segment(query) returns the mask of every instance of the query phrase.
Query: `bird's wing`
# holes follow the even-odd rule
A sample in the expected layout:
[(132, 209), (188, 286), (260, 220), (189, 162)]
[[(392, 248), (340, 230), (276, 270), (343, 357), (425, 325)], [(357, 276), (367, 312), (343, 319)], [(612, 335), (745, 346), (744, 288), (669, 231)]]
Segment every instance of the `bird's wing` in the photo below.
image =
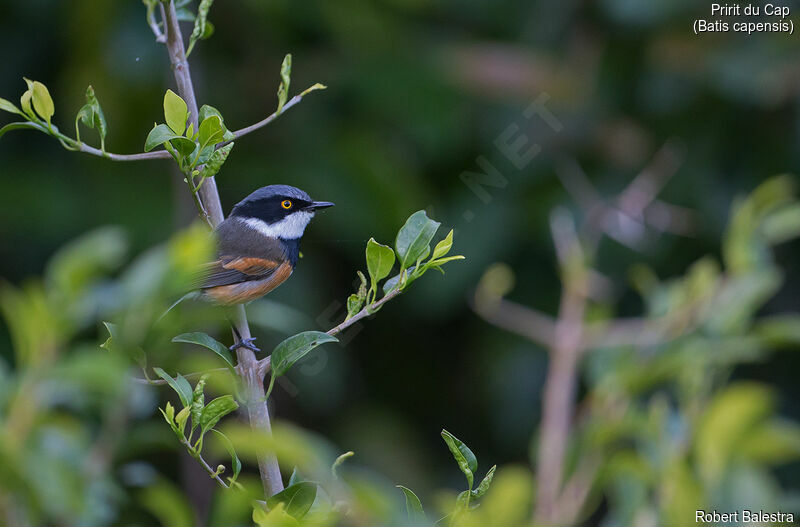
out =
[(221, 258), (208, 264), (206, 269), (205, 278), (201, 286), (203, 289), (257, 280), (269, 279), (283, 262), (265, 258), (255, 257), (243, 257), (231, 258), (223, 256)]
[(278, 239), (268, 237), (256, 230), (242, 224), (238, 218), (228, 218), (217, 227), (218, 253), (218, 259), (205, 265), (205, 272), (199, 286), (204, 289), (270, 278), (286, 260), (283, 244)]

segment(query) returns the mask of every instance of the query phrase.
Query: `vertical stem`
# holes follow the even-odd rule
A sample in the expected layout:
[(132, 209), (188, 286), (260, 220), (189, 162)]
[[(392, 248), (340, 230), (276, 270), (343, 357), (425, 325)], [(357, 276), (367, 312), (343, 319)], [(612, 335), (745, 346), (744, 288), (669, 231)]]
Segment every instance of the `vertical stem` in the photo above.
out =
[(558, 511), (558, 503), (564, 476), (563, 471), (564, 459), (573, 413), (578, 374), (578, 367), (581, 351), (582, 324), (585, 307), (584, 289), (580, 280), (566, 278), (555, 333), (555, 343), (551, 352), (542, 405), (543, 415), (537, 459), (538, 473), (538, 488), (535, 518), (541, 525), (558, 525), (563, 511)]
[[(170, 0), (165, 6), (164, 14), (168, 51), (179, 94), (187, 104), (190, 115), (190, 122), (198, 129), (198, 108), (191, 76), (174, 3)], [(271, 425), (263, 383), (263, 378), (259, 374), (258, 362), (253, 351), (240, 346), (237, 350), (237, 357), (247, 398), (246, 406), (251, 427), (255, 430), (267, 434), (271, 434)], [(265, 450), (259, 455), (258, 462), (262, 482), (266, 496), (271, 496), (283, 490), (283, 484), (277, 460), (274, 455)], [(224, 218), (215, 178), (211, 177), (204, 182), (198, 193), (212, 226), (217, 226)], [(242, 339), (249, 339), (251, 335), (244, 307), (238, 304), (233, 309), (235, 327)]]
[[(254, 353), (250, 349), (240, 346), (237, 350), (237, 358), (242, 378), (247, 391), (247, 410), (250, 423), (253, 428), (267, 434), (271, 434), (271, 425), (267, 401), (264, 389), (264, 378)], [(283, 484), (277, 459), (273, 453), (263, 451), (258, 454), (258, 462), (259, 470), (266, 495), (271, 496), (283, 490)], [(242, 339), (247, 339), (251, 337), (249, 326), (247, 322), (244, 306), (238, 304), (233, 311), (234, 323)]]

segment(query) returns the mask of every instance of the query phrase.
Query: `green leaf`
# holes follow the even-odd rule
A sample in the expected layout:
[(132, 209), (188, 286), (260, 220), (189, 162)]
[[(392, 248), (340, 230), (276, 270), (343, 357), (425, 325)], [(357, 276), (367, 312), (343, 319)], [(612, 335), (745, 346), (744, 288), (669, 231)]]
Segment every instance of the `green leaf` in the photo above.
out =
[(196, 152), (197, 146), (194, 142), (187, 138), (183, 137), (179, 137), (170, 141), (169, 143), (178, 153), (180, 159), (186, 159)]
[(32, 81), (25, 79), (28, 84), (31, 95), (34, 110), (47, 122), (49, 128), (51, 124), (51, 119), (54, 114), (54, 104), (52, 99), (46, 86), (38, 81)]
[(414, 522), (428, 522), (423, 508), (421, 502), (414, 492), (408, 488), (401, 485), (397, 485), (397, 488), (401, 489), (405, 495), (405, 502), (408, 519)]
[(800, 456), (800, 425), (790, 420), (771, 419), (754, 429), (751, 433), (745, 436), (738, 448), (738, 455), (744, 459), (759, 464), (777, 465), (797, 460)]
[(296, 466), (293, 469), (292, 473), (290, 476), (289, 481), (287, 486), (291, 486), (299, 482), (304, 481), (302, 480), (300, 475)]
[(213, 32), (213, 26), (207, 21), (208, 13), (213, 2), (213, 0), (201, 0), (199, 5), (194, 27), (190, 39), (189, 45), (186, 52), (186, 56), (189, 56), (197, 40), (209, 38)]
[(227, 159), (235, 143), (232, 142), (218, 149), (214, 150), (207, 162), (206, 162), (200, 175), (203, 178), (213, 177), (217, 174)]
[(390, 273), (395, 261), (395, 254), (392, 248), (381, 244), (376, 241), (371, 237), (366, 246), (366, 257), (368, 272), (371, 280), (370, 291), (377, 291), (378, 283)]
[(715, 484), (723, 479), (732, 461), (741, 454), (740, 446), (761, 427), (774, 408), (774, 394), (766, 387), (758, 384), (739, 382), (728, 386), (722, 391), (716, 394), (699, 420), (699, 424), (694, 443), (694, 454), (698, 462), (698, 470), (701, 477), (707, 482)]
[(459, 467), (465, 475), (469, 484), (470, 491), (474, 481), (474, 473), (477, 469), (477, 459), (470, 449), (462, 442), (450, 433), (443, 429), (441, 435), (454, 457)]
[(367, 290), (367, 279), (361, 271), (356, 271), (360, 281), (358, 291), (354, 294), (350, 295), (347, 300), (347, 309), (348, 313), (346, 319), (348, 320), (357, 314), (362, 308), (366, 300), (368, 291)]
[(273, 351), (271, 357), (271, 367), (274, 375), (279, 376), (284, 374), (299, 360), (316, 347), (327, 342), (338, 342), (338, 339), (325, 333), (317, 331), (306, 331), (293, 336), (286, 339), (277, 346)]
[(233, 474), (231, 478), (229, 478), (231, 482), (236, 481), (241, 471), (242, 464), (236, 452), (233, 444), (225, 434), (217, 430), (212, 428), (212, 431), (220, 437), (223, 444), (231, 457), (231, 461)]
[(211, 115), (202, 121), (198, 130), (198, 140), (202, 148), (215, 144), (222, 140), (225, 131), (220, 117), (216, 115)]
[(203, 408), (199, 420), (200, 427), (203, 435), (215, 426), (221, 418), (239, 408), (238, 405), (231, 395), (225, 395), (214, 399)]
[(481, 498), (488, 490), (490, 486), (494, 476), (497, 467), (494, 464), (490, 469), (479, 485), (478, 488), (472, 491), (472, 496), (475, 498)]
[(168, 89), (165, 94), (163, 103), (165, 120), (168, 127), (178, 136), (182, 136), (186, 129), (186, 124), (188, 117), (188, 110), (186, 102), (180, 96)]
[(191, 333), (185, 333), (177, 336), (172, 339), (172, 342), (179, 343), (186, 343), (195, 344), (206, 348), (212, 351), (222, 358), (230, 367), (235, 367), (230, 350), (224, 345), (207, 334), (200, 332), (193, 332)]
[(280, 115), (288, 97), (290, 82), (292, 63), (292, 58), (291, 54), (287, 54), (283, 60), (280, 73), (281, 81), (277, 92), (278, 100), (278, 106), (276, 111), (276, 115)]
[(267, 507), (273, 508), (282, 503), (285, 505), (285, 509), (288, 514), (297, 519), (302, 519), (311, 507), (316, 497), (317, 491), (317, 484), (310, 482), (299, 482), (274, 495), (267, 500)]
[(101, 147), (104, 151), (104, 143), (107, 132), (107, 123), (104, 114), (96, 97), (92, 85), (87, 87), (86, 96), (86, 103), (79, 111), (76, 117), (76, 134), (79, 141), (80, 139), (78, 128), (78, 121), (82, 122), (87, 128), (97, 129), (101, 142)]
[(401, 279), (405, 274), (405, 280), (402, 285), (403, 289), (412, 283), (419, 275), (415, 275), (414, 272), (417, 266), (412, 266), (407, 269), (390, 278), (384, 283), (383, 288), (384, 294), (387, 294), (400, 286)]
[(432, 260), (445, 256), (449, 252), (452, 247), (453, 243), (453, 230), (451, 229), (445, 238), (436, 244), (431, 259)]
[(324, 90), (328, 87), (320, 83), (315, 83), (315, 84), (308, 88), (302, 92), (301, 92), (300, 96), (303, 97), (309, 93), (318, 90)]
[(191, 407), (192, 431), (200, 424), (203, 410), (205, 405), (204, 389), (208, 375), (204, 373), (198, 381), (193, 391)]
[(113, 342), (117, 339), (118, 331), (118, 327), (116, 324), (104, 321), (103, 320), (103, 324), (108, 332), (109, 336), (104, 343), (100, 345), (100, 348), (104, 349), (111, 352), (114, 352), (115, 342)]
[(33, 111), (31, 104), (33, 93), (32, 87), (28, 89), (28, 90), (24, 92), (20, 98), (21, 107), (24, 113), (33, 120), (38, 120)]
[(800, 204), (795, 203), (790, 205), (785, 206), (769, 215), (765, 218), (762, 227), (762, 232), (765, 238), (772, 244), (779, 244), (790, 240), (800, 235)]
[(424, 257), (430, 250), (429, 244), (440, 224), (440, 223), (428, 218), (425, 211), (421, 210), (410, 216), (398, 233), (395, 246), (401, 269), (405, 269), (416, 262), (419, 258)]
[(315, 348), (320, 345), (327, 342), (336, 342), (339, 340), (323, 332), (315, 331), (306, 331), (293, 336), (286, 339), (277, 346), (273, 351), (271, 357), (271, 378), (266, 392), (265, 399), (270, 397), (276, 378), (284, 374), (299, 360)]
[(198, 120), (200, 122), (202, 122), (206, 119), (211, 116), (215, 116), (219, 117), (221, 123), (223, 123), (224, 128), (224, 119), (220, 111), (214, 107), (209, 105), (204, 105), (199, 109)]
[(444, 274), (444, 272), (441, 268), (442, 265), (451, 261), (462, 260), (466, 258), (462, 255), (456, 255), (452, 256), (446, 257), (434, 260), (430, 260), (425, 264), (421, 270), (420, 275), (424, 273), (428, 269), (432, 268), (436, 269), (440, 271)]
[(185, 406), (175, 417), (175, 422), (178, 428), (180, 437), (183, 437), (186, 423), (190, 415), (191, 410), (191, 406)]
[(760, 317), (755, 323), (752, 330), (755, 335), (765, 342), (771, 347), (794, 346), (800, 345), (800, 314), (794, 313), (786, 313), (784, 314), (775, 315), (764, 317)]
[(203, 33), (200, 38), (204, 41), (214, 35), (215, 27), (213, 23), (207, 20), (205, 25), (205, 29)]
[(455, 525), (459, 524), (458, 520), (462, 514), (468, 511), (470, 504), (470, 500), (472, 495), (470, 490), (466, 490), (459, 493), (456, 500), (456, 506), (452, 514), (452, 524)]
[(165, 419), (171, 426), (174, 425), (174, 408), (171, 403), (167, 402), (164, 409), (162, 411), (163, 416), (164, 414)]
[(12, 103), (6, 99), (0, 98), (0, 110), (2, 110), (11, 113), (15, 113), (24, 116), (26, 115)]
[(361, 311), (364, 304), (365, 298), (355, 293), (348, 296), (347, 301), (347, 319), (351, 318)]
[(27, 122), (14, 122), (6, 125), (0, 128), (0, 138), (6, 133), (10, 131), (22, 129), (30, 129), (34, 130), (43, 131), (41, 127), (35, 123)]
[(299, 527), (300, 524), (285, 510), (285, 504), (279, 502), (276, 506), (267, 511), (258, 504), (254, 506), (252, 517), (253, 522), (259, 527)]
[(337, 474), (338, 469), (346, 460), (355, 455), (354, 451), (349, 451), (339, 456), (338, 456), (332, 465), (331, 469), (334, 479), (338, 479), (338, 472)]
[(166, 421), (175, 434), (180, 438), (183, 437), (183, 428), (179, 428), (176, 426), (174, 408), (168, 401), (164, 409), (159, 408)]
[(177, 378), (173, 378), (162, 369), (157, 367), (153, 368), (153, 369), (156, 374), (168, 383), (168, 384), (178, 395), (184, 407), (190, 406), (192, 402), (192, 389), (188, 381), (182, 376), (178, 374)]
[(437, 259), (430, 262), (431, 266), (438, 266), (451, 261), (462, 260), (466, 258), (462, 255), (454, 255), (449, 257), (441, 258)]
[(144, 148), (146, 152), (148, 152), (172, 139), (181, 138), (181, 136), (172, 131), (170, 127), (165, 124), (159, 124), (154, 127), (147, 136)]
[(176, 134), (165, 124), (161, 124), (154, 127), (148, 135), (145, 145), (145, 151), (149, 151), (162, 144), (168, 143), (176, 149), (181, 159), (190, 155), (195, 150), (197, 146), (194, 142), (187, 138)]

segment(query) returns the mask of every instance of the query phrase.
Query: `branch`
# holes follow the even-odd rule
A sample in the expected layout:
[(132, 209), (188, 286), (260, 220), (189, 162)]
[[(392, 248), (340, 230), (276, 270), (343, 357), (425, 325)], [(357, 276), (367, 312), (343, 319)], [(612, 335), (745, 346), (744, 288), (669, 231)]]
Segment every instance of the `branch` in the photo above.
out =
[[(107, 152), (101, 150), (82, 143), (77, 143), (78, 151), (115, 161), (121, 162), (160, 159), (170, 159), (173, 157), (165, 150), (133, 154), (118, 154)], [(302, 93), (295, 96), (284, 105), (280, 113), (275, 112), (264, 119), (256, 123), (241, 129), (234, 132), (235, 139), (219, 143), (215, 147), (216, 150), (224, 147), (239, 138), (263, 127), (271, 123), (286, 111), (296, 105), (303, 99), (304, 95)], [(195, 113), (197, 106), (195, 101)], [(186, 67), (188, 70), (188, 63)]]
[(181, 441), (182, 444), (187, 447), (191, 456), (194, 457), (209, 474), (213, 478), (223, 487), (227, 489), (229, 487), (210, 466), (204, 459), (200, 453), (193, 447), (189, 441), (184, 438)]
[(171, 155), (165, 150), (160, 150), (152, 152), (139, 153), (135, 154), (117, 154), (108, 152), (104, 152), (101, 150), (87, 145), (83, 143), (78, 143), (78, 151), (101, 157), (114, 161), (134, 161), (158, 159), (171, 159)]
[[(165, 150), (133, 154), (118, 154), (106, 152), (76, 141), (77, 149), (82, 152), (116, 161), (133, 161), (159, 159), (169, 159), (173, 157)], [(215, 150), (219, 150), (236, 140), (271, 123), (281, 115), (297, 104), (309, 93), (310, 89), (292, 97), (280, 111), (275, 112), (258, 122), (233, 132), (234, 139), (215, 144)], [(190, 109), (192, 122), (196, 123), (197, 105), (193, 95), (194, 107), (190, 106), (186, 97), (182, 95)], [(188, 64), (184, 56), (183, 61), (178, 60), (178, 64), (183, 64), (180, 69), (188, 72)], [(175, 68), (176, 79), (178, 74), (178, 68)], [(165, 36), (165, 42), (170, 45)]]
[(329, 335), (333, 336), (348, 328), (356, 322), (373, 314), (384, 304), (397, 296), (401, 293), (401, 289), (394, 289), (379, 300), (365, 307), (357, 314), (331, 329), (326, 332)]
[[(564, 285), (545, 384), (542, 402), (542, 421), (537, 459), (538, 478), (539, 484), (536, 497), (535, 521), (544, 525), (555, 524), (560, 513), (559, 504), (564, 476), (565, 451), (572, 423), (578, 379), (578, 367), (582, 349), (583, 320), (585, 312), (588, 271), (580, 255), (580, 242), (571, 230), (572, 224), (554, 215), (551, 225), (552, 234), (562, 261), (562, 273)], [(569, 269), (575, 266), (576, 261), (579, 269)]]
[[(166, 380), (160, 379), (154, 379), (137, 377), (133, 376), (132, 380), (140, 384), (151, 385), (164, 385), (168, 384)], [(196, 378), (208, 373), (213, 373), (230, 371), (230, 368), (217, 368), (202, 372), (197, 372), (189, 373), (182, 376), (187, 379)], [(238, 366), (237, 371), (238, 373)]]
[(600, 459), (594, 455), (589, 455), (579, 462), (574, 473), (564, 485), (556, 506), (559, 525), (573, 525), (577, 523), (583, 508), (587, 500), (600, 466)]
[(657, 195), (678, 170), (684, 157), (685, 148), (677, 141), (670, 139), (658, 150), (651, 161), (617, 197), (606, 202), (592, 184), (579, 165), (573, 160), (565, 160), (558, 164), (557, 174), (566, 190), (575, 200), (584, 213), (581, 234), (589, 243), (590, 247), (595, 248), (603, 234), (635, 250), (642, 250), (647, 226), (661, 232), (669, 232), (685, 236), (693, 234), (695, 219), (691, 211), (655, 200)]
[[(383, 298), (365, 307), (355, 315), (326, 332), (329, 335), (333, 336), (343, 331), (357, 322), (374, 314), (383, 304), (396, 297), (402, 292), (398, 288), (381, 297)], [(261, 377), (265, 378), (270, 369), (271, 361), (271, 357), (265, 357), (257, 362), (258, 372)]]
[[(161, 43), (166, 43), (167, 39), (160, 27), (155, 17), (155, 3), (146, 1), (145, 2), (147, 8), (146, 15), (147, 22), (153, 33), (156, 38), (156, 42)], [(163, 3), (158, 2), (162, 18), (164, 18), (164, 10)]]
[[(163, 12), (164, 26), (167, 33), (167, 47), (179, 94), (187, 104), (190, 115), (190, 121), (197, 131), (198, 107), (175, 6), (174, 1), (170, 0)], [(263, 384), (264, 378), (259, 375), (258, 362), (253, 351), (241, 346), (236, 349), (240, 375), (245, 387), (246, 407), (251, 427), (265, 434), (271, 434), (271, 424)], [(267, 496), (271, 496), (283, 490), (283, 484), (277, 459), (273, 453), (262, 450), (258, 456), (258, 465), (263, 487)], [(212, 227), (219, 225), (224, 219), (218, 191), (214, 177), (208, 177), (198, 192), (200, 199)], [(251, 335), (243, 305), (237, 305), (233, 310), (235, 332), (243, 339), (249, 339)], [(203, 213), (203, 208), (198, 212)]]
[(502, 298), (480, 301), (476, 298), (469, 303), (474, 312), (493, 325), (517, 334), (547, 348), (554, 347), (555, 320), (549, 315), (509, 300)]
[[(233, 132), (235, 139), (239, 138), (263, 127), (269, 124), (286, 111), (300, 102), (304, 96), (304, 92), (293, 97), (284, 105), (280, 112), (275, 112), (264, 119), (254, 124)], [(229, 141), (217, 145), (217, 149), (224, 146), (233, 141)]]

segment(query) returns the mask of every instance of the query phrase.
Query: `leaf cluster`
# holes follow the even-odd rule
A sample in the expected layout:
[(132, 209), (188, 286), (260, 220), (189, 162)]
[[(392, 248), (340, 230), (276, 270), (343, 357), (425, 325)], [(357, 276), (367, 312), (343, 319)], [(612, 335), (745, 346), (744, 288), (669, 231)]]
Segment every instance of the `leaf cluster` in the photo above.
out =
[[(475, 475), (478, 467), (477, 458), (470, 448), (448, 431), (443, 429), (441, 435), (457, 464), (467, 480), (468, 488), (457, 495), (453, 511), (434, 523), (437, 525), (456, 525), (464, 515), (479, 507), (474, 501), (483, 497), (490, 488), (496, 469), (496, 465), (491, 467), (479, 484), (477, 488), (473, 488)], [(412, 490), (406, 487), (398, 485), (405, 495), (406, 510), (408, 519), (416, 525), (430, 525), (429, 521), (420, 500)]]
[[(366, 261), (369, 283), (363, 273), (358, 273), (360, 285), (356, 293), (349, 296), (347, 300), (348, 319), (355, 316), (364, 309), (370, 314), (378, 310), (378, 289), (382, 289), (383, 297), (400, 293), (429, 270), (434, 269), (444, 273), (442, 266), (451, 261), (465, 259), (462, 255), (448, 255), (453, 245), (453, 230), (449, 231), (445, 238), (438, 242), (431, 253), (431, 242), (441, 224), (429, 218), (423, 209), (411, 215), (398, 232), (393, 248), (379, 243), (373, 237), (368, 241), (366, 249)], [(399, 267), (398, 273), (386, 280), (381, 288), (380, 283), (390, 275), (396, 263)]]
[[(154, 368), (155, 373), (164, 380), (178, 394), (182, 407), (178, 412), (169, 402), (160, 411), (178, 439), (184, 445), (191, 456), (197, 459), (201, 459), (204, 438), (209, 431), (214, 431), (223, 441), (230, 454), (233, 474), (228, 479), (228, 486), (235, 484), (241, 470), (242, 465), (231, 442), (225, 434), (214, 428), (223, 417), (234, 411), (239, 407), (232, 395), (219, 396), (206, 404), (204, 392), (207, 376), (202, 376), (193, 389), (185, 378), (179, 374), (173, 378), (161, 368)], [(213, 477), (218, 477), (224, 469), (221, 464), (216, 470), (209, 473)], [(195, 431), (199, 432), (195, 439)]]

